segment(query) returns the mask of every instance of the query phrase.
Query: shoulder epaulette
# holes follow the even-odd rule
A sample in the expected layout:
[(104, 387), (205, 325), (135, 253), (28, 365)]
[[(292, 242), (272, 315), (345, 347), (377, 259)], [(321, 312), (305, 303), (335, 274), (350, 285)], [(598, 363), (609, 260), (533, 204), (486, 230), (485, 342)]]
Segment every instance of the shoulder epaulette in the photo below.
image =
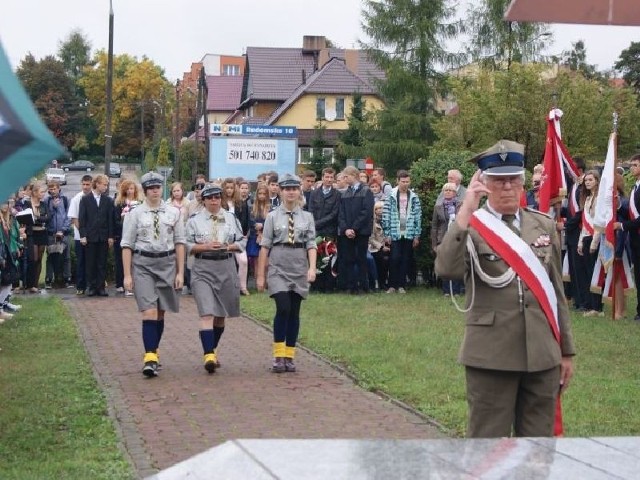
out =
[(525, 210), (528, 212), (538, 214), (547, 218), (552, 219), (552, 217), (548, 214), (532, 208), (530, 207), (524, 207), (524, 211)]

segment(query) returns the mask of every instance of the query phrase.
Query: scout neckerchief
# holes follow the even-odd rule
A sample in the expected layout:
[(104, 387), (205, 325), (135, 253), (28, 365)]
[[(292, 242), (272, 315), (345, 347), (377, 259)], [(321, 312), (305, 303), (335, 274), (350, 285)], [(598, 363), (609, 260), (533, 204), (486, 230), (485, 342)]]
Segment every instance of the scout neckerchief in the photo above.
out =
[[(558, 316), (558, 300), (552, 283), (545, 269), (530, 247), (504, 223), (487, 210), (479, 209), (472, 215), (469, 225), (474, 228), (487, 244), (509, 265), (528, 287), (539, 303), (544, 313), (556, 341), (560, 344), (561, 340)], [(554, 426), (554, 434), (559, 437), (563, 432), (561, 404), (559, 394), (556, 404), (556, 416)]]
[(293, 215), (295, 213), (292, 211), (290, 212), (286, 212), (288, 216), (288, 243), (290, 244), (294, 244), (295, 240), (295, 223)]

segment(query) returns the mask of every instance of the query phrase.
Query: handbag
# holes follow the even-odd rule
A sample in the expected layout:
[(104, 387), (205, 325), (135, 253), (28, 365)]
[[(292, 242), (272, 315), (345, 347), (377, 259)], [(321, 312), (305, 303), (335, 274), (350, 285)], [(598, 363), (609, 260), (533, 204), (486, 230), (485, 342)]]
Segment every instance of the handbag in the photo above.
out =
[(66, 245), (62, 242), (56, 242), (56, 243), (48, 245), (47, 246), (47, 253), (50, 254), (60, 254), (64, 252)]

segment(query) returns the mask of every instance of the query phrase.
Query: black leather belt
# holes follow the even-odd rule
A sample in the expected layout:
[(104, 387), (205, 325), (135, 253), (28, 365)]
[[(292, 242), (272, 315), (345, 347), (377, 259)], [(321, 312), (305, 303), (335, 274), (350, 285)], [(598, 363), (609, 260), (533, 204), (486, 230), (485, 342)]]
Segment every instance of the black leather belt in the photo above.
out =
[(305, 248), (307, 244), (303, 243), (280, 243), (273, 245), (276, 246), (287, 248), (297, 248), (295, 249), (301, 248)]
[(232, 254), (230, 253), (197, 253), (193, 256), (198, 259), (212, 260), (216, 261), (221, 260), (225, 260), (231, 258)]
[(134, 250), (134, 253), (145, 257), (154, 258), (160, 258), (167, 257), (174, 254), (175, 253), (175, 249), (172, 250), (164, 252), (152, 252), (140, 250)]

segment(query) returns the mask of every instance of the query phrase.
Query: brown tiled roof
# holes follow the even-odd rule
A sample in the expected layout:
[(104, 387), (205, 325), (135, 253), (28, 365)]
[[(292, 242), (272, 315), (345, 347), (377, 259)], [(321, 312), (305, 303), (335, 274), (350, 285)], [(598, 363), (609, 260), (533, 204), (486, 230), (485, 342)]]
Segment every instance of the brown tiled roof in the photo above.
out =
[[(373, 86), (375, 86), (376, 80), (384, 80), (386, 76), (383, 70), (375, 64), (365, 50), (358, 50), (358, 54), (357, 75), (361, 77), (365, 81), (369, 83)], [(329, 58), (337, 58), (345, 60), (346, 54), (345, 49), (329, 48)]]
[(351, 95), (355, 93), (368, 94), (377, 94), (372, 86), (357, 75), (348, 70), (344, 61), (337, 58), (332, 58), (318, 71), (308, 78), (305, 84), (300, 85), (282, 105), (274, 111), (267, 121), (267, 126), (275, 121), (295, 103), (299, 98), (305, 94), (336, 94)]
[(242, 90), (243, 76), (207, 76), (206, 81), (208, 90), (207, 107), (207, 111), (233, 111), (237, 109), (240, 104)]
[(248, 80), (242, 100), (244, 103), (247, 99), (285, 101), (302, 82), (303, 70), (307, 78), (313, 74), (315, 62), (313, 54), (303, 54), (301, 48), (247, 47), (247, 72)]

